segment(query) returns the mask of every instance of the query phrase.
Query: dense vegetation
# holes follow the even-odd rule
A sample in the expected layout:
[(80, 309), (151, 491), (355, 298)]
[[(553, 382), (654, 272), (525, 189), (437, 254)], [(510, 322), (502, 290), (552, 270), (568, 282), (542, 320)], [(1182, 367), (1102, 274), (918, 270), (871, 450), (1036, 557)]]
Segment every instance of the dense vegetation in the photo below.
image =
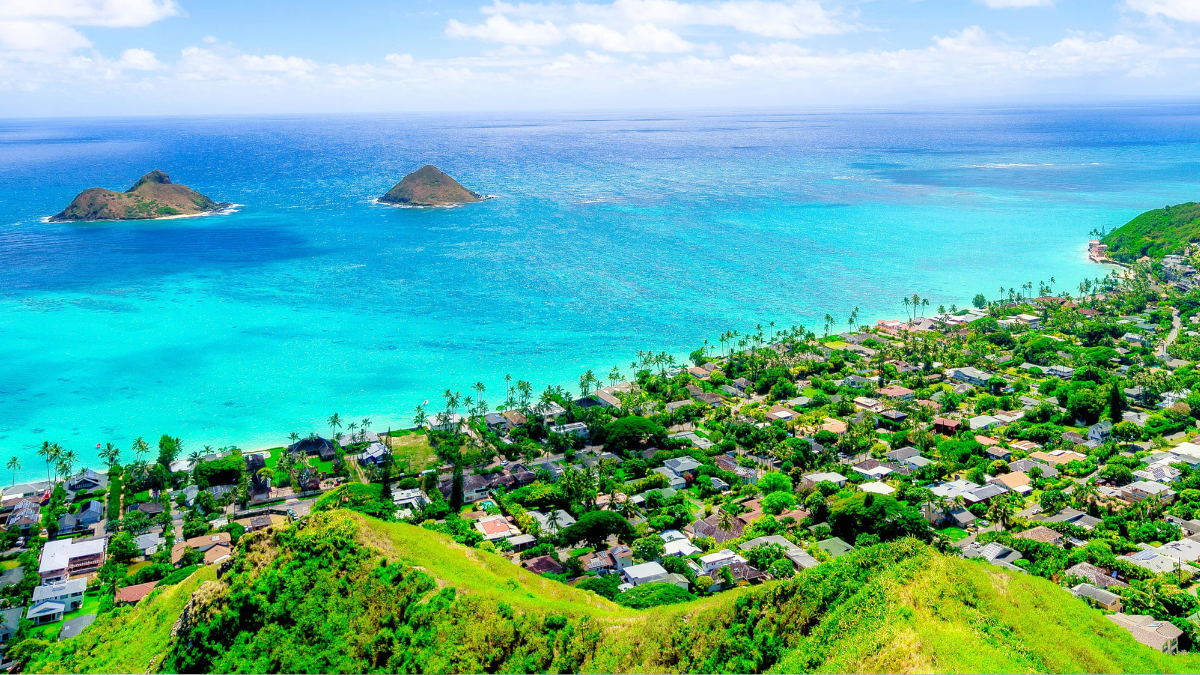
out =
[(1111, 258), (1127, 263), (1144, 256), (1158, 258), (1165, 254), (1177, 252), (1189, 242), (1200, 241), (1200, 203), (1190, 202), (1146, 212), (1105, 236), (1102, 241), (1108, 245)]
[(30, 662), (30, 670), (42, 672), (139, 672), (147, 668), (169, 672), (484, 672), (585, 671), (622, 672), (907, 671), (1170, 672), (1200, 667), (1191, 656), (1168, 657), (1143, 647), (1093, 609), (1042, 579), (1000, 571), (982, 563), (941, 556), (934, 548), (912, 539), (867, 547), (785, 581), (693, 601), (641, 610), (621, 608), (590, 593), (538, 577), (499, 557), (458, 545), (443, 536), (400, 523), (383, 523), (341, 511), (319, 514), (286, 530), (246, 535), (235, 566), (219, 581), (201, 587), (169, 646), (163, 642), (183, 608), (178, 592), (195, 588), (203, 574), (133, 610), (117, 610), (74, 642), (47, 646)]

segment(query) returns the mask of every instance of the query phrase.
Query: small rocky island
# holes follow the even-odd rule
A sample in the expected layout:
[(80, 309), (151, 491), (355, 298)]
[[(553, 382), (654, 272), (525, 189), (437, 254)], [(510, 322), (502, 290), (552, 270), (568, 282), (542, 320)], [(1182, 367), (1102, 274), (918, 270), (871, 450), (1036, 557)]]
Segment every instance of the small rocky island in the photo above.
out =
[(406, 176), (383, 196), (378, 201), (389, 204), (412, 206), (445, 206), (483, 201), (484, 197), (467, 189), (456, 180), (432, 165), (427, 165)]
[(82, 192), (61, 212), (50, 218), (50, 222), (131, 220), (143, 220), (209, 213), (229, 207), (230, 203), (217, 203), (208, 197), (185, 186), (173, 184), (166, 172), (155, 170), (141, 177), (133, 186), (123, 193), (103, 188), (90, 188)]

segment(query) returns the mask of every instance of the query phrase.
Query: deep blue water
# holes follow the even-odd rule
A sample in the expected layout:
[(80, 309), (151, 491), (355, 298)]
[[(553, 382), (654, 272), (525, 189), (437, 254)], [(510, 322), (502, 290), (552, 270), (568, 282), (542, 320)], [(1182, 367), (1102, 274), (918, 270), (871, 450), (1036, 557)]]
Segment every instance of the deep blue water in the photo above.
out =
[[(883, 113), (765, 113), (509, 116), (235, 117), (0, 122), (0, 453), (21, 455), (29, 477), (41, 469), (32, 447), (50, 439), (92, 458), (96, 443), (175, 434), (191, 446), (279, 444), (289, 431), (322, 431), (328, 414), (373, 418), (377, 427), (408, 425), (414, 404), (482, 380), (494, 404), (503, 398), (503, 376), (571, 386), (584, 369), (627, 368), (639, 348), (684, 353), (725, 330), (769, 322), (817, 329), (827, 311), (843, 321), (854, 305), (869, 319), (903, 316), (899, 298), (916, 292), (937, 304), (966, 304), (974, 294), (1054, 278), (1059, 291), (1106, 272), (1083, 257), (1089, 230), (1116, 227), (1143, 210), (1200, 197), (1200, 106)], [(154, 167), (215, 199), (244, 205), (231, 215), (143, 223), (51, 224), (42, 222), (87, 186), (124, 189)], [(377, 206), (372, 199), (424, 163), (433, 163), (492, 200), (463, 208), (424, 210)]]

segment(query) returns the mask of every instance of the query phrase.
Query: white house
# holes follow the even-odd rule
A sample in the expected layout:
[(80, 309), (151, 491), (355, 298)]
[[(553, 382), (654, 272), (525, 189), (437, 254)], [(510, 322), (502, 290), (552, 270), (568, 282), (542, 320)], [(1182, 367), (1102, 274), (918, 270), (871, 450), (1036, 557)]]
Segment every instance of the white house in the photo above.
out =
[(663, 581), (669, 574), (658, 562), (648, 562), (630, 566), (621, 571), (622, 577), (626, 582), (636, 587), (643, 584)]
[(705, 574), (709, 574), (715, 570), (736, 563), (745, 563), (746, 559), (728, 549), (722, 549), (720, 551), (703, 556), (699, 559), (703, 570)]

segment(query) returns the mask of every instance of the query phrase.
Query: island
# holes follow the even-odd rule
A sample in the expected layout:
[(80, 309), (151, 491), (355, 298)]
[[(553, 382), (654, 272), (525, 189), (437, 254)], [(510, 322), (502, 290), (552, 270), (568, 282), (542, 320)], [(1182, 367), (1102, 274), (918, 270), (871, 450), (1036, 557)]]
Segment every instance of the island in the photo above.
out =
[(206, 196), (185, 186), (172, 183), (168, 174), (160, 170), (154, 170), (140, 178), (134, 185), (124, 192), (95, 187), (83, 191), (62, 211), (50, 218), (50, 222), (142, 220), (197, 215), (215, 212), (230, 207), (230, 203), (218, 203)]
[(1200, 241), (1200, 203), (1189, 202), (1142, 213), (1128, 223), (1110, 232), (1099, 241), (1107, 247), (1107, 255), (1114, 260), (1125, 263), (1131, 263), (1144, 256), (1157, 259), (1166, 254), (1181, 253), (1189, 243)]
[(378, 200), (383, 203), (407, 206), (446, 206), (484, 201), (484, 197), (468, 189), (433, 165), (427, 165), (406, 176)]

